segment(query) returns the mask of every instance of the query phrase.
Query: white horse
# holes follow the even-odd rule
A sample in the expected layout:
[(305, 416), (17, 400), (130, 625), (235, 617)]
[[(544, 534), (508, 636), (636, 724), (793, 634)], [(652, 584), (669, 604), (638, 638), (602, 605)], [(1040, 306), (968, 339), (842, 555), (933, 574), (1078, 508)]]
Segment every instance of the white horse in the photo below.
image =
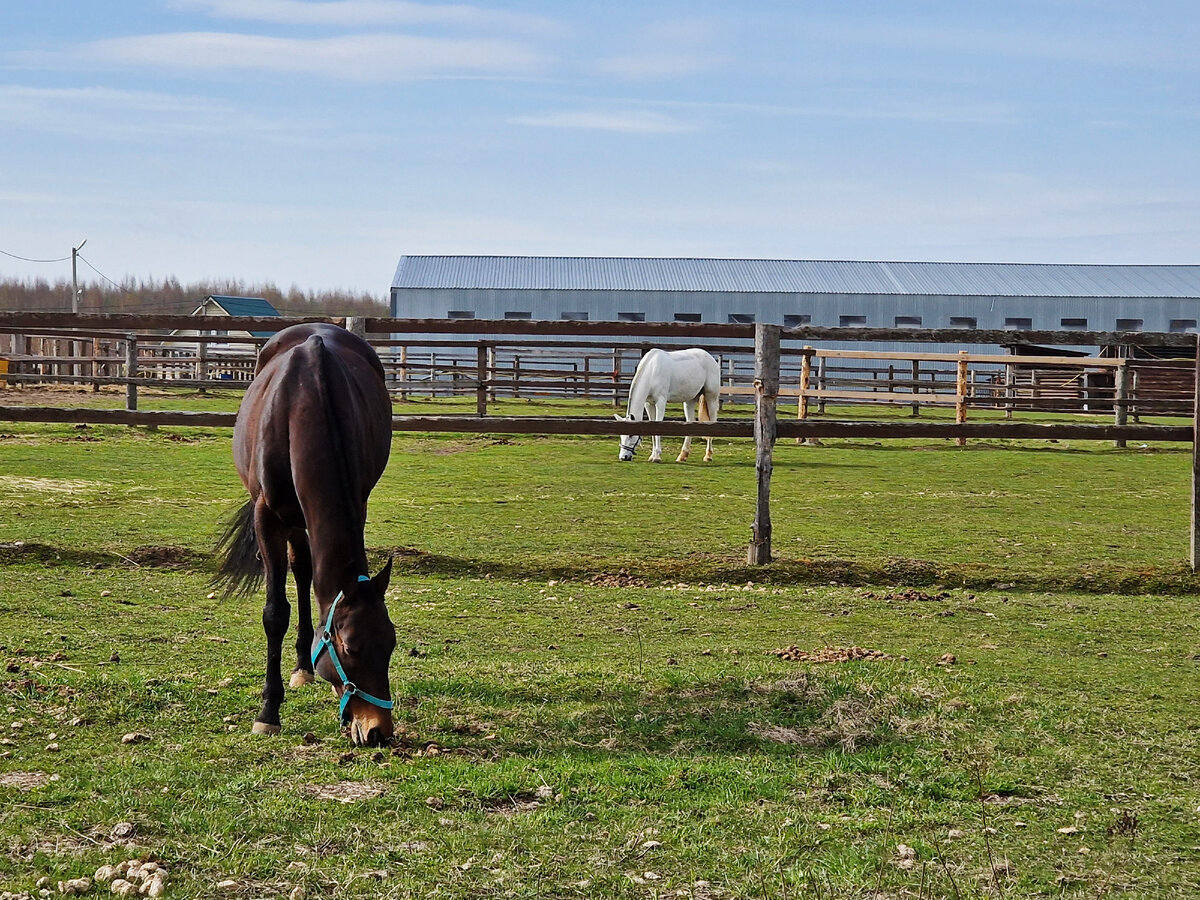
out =
[[(716, 422), (719, 401), (720, 371), (717, 361), (706, 350), (695, 348), (668, 352), (658, 348), (647, 351), (637, 365), (630, 390), (627, 414), (613, 416), (619, 421), (641, 421), (643, 410), (652, 421), (662, 421), (665, 417), (667, 403), (683, 401), (685, 422), (695, 421), (699, 412), (699, 421)], [(621, 435), (619, 461), (630, 461), (641, 440), (641, 436)], [(661, 462), (662, 441), (660, 435), (654, 435), (650, 462)], [(692, 437), (687, 435), (677, 461), (682, 462), (688, 458)], [(708, 436), (704, 461), (712, 459), (712, 438)]]

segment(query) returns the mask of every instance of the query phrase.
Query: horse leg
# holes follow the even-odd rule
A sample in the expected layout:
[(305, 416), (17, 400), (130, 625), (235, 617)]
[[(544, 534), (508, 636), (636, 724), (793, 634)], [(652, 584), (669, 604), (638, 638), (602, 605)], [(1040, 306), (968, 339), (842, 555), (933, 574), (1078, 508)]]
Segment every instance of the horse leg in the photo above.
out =
[(286, 596), (286, 580), (288, 563), (287, 530), (267, 508), (261, 497), (256, 504), (254, 519), (260, 554), (263, 562), (266, 585), (266, 599), (262, 619), (267, 642), (267, 658), (263, 692), (263, 706), (252, 727), (254, 734), (277, 734), (280, 730), (279, 707), (284, 697), (284, 689), (280, 670), (283, 641), (289, 624), (290, 608)]
[[(707, 422), (716, 422), (719, 403), (719, 388), (702, 394), (700, 400), (700, 414)], [(706, 439), (706, 451), (703, 458), (705, 462), (712, 461), (713, 438), (709, 435)]]
[(297, 688), (315, 681), (311, 657), (314, 630), (312, 622), (310, 597), (313, 570), (311, 552), (307, 538), (303, 531), (295, 531), (289, 541), (292, 571), (296, 582), (297, 604), (297, 614), (296, 665), (289, 679), (289, 687)]
[[(657, 434), (653, 436), (652, 445), (652, 452), (649, 461), (654, 463), (661, 462), (662, 442), (662, 436)], [(656, 402), (652, 413), (649, 417), (656, 421), (664, 421), (666, 410), (666, 403), (665, 399), (661, 399)], [(649, 405), (647, 405), (648, 412), (650, 412)]]
[[(687, 434), (684, 438), (682, 447), (676, 461), (681, 463), (687, 460), (690, 453), (691, 440), (691, 436)], [(690, 423), (694, 420), (694, 401), (684, 401), (683, 408), (685, 422)]]

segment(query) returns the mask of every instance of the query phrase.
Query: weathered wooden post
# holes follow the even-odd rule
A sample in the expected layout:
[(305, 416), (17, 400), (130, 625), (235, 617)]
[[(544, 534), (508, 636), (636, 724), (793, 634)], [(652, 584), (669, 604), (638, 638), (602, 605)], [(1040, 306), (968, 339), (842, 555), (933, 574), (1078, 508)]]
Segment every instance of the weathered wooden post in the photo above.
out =
[[(919, 394), (920, 360), (915, 358), (912, 362), (912, 392), (916, 398)], [(911, 408), (911, 415), (917, 418), (920, 414), (920, 403), (914, 399)]]
[(477, 391), (477, 415), (484, 418), (487, 414), (488, 396), (488, 348), (486, 343), (481, 342), (477, 348), (477, 364), (476, 369)]
[(350, 332), (366, 340), (366, 321), (364, 317), (354, 316), (345, 318), (345, 329)]
[(520, 390), (521, 364), (519, 355), (514, 354), (513, 361), (513, 395), (514, 399), (520, 399)]
[(98, 379), (100, 376), (100, 365), (101, 339), (97, 337), (92, 339), (92, 348), (91, 373), (93, 378), (92, 385), (92, 389), (93, 393), (98, 393), (100, 389), (100, 383)]
[[(202, 336), (198, 339), (197, 352), (197, 376), (198, 380), (203, 381), (207, 380), (209, 373), (208, 357), (209, 351), (209, 344)], [(203, 383), (198, 390), (201, 395), (206, 392)]]
[[(1123, 359), (1114, 371), (1114, 424), (1119, 426), (1127, 424), (1128, 418), (1129, 379), (1128, 359)], [(1127, 441), (1121, 437), (1114, 441), (1115, 448), (1123, 448), (1127, 447)]]
[[(957, 362), (956, 393), (955, 416), (956, 424), (965, 424), (967, 416), (967, 407), (966, 403), (967, 389), (967, 350), (959, 351)], [(960, 437), (956, 439), (957, 446), (966, 446), (966, 438)]]
[(1200, 571), (1200, 338), (1198, 336), (1195, 369), (1196, 381), (1194, 393), (1192, 475), (1191, 530), (1190, 539), (1190, 563), (1193, 572)]
[(771, 562), (770, 484), (773, 464), (772, 455), (777, 433), (777, 402), (779, 383), (780, 325), (757, 323), (755, 327), (755, 378), (754, 382), (756, 405), (754, 427), (756, 450), (757, 502), (747, 560), (749, 565), (761, 565)]
[(126, 410), (136, 412), (138, 403), (138, 392), (135, 380), (138, 376), (138, 359), (137, 334), (129, 333), (126, 337), (126, 361), (125, 366), (126, 388)]
[[(808, 415), (808, 393), (811, 377), (811, 346), (807, 345), (803, 348), (805, 352), (802, 357), (799, 384), (799, 391), (797, 415), (798, 420), (806, 419)], [(804, 443), (805, 438), (797, 437), (795, 442), (799, 444)]]
[(408, 352), (408, 346), (403, 344), (400, 348), (399, 361), (400, 399), (402, 403), (408, 401), (408, 378), (409, 376), (407, 364)]
[[(818, 390), (822, 392), (827, 389), (827, 357), (821, 356), (818, 361), (818, 367), (817, 384)], [(826, 410), (826, 404), (824, 396), (818, 398), (817, 412), (823, 415)]]

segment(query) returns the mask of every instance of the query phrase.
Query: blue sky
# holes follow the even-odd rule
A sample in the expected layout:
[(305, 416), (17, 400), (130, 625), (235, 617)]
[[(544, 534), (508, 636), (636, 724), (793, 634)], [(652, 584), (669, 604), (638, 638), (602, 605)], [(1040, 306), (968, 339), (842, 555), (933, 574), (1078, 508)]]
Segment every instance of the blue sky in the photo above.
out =
[[(384, 294), (401, 254), (468, 253), (1200, 264), (1200, 3), (1110, 0), (1016, 0), (1012, 2), (625, 2), (446, 4), (377, 0), (107, 0), (103, 3), (19, 2), (0, 3), (0, 251), (33, 258), (60, 258), (85, 237), (84, 257), (108, 278), (232, 278), (312, 289), (345, 288)], [(69, 278), (69, 263), (28, 263), (0, 254), (0, 276)]]

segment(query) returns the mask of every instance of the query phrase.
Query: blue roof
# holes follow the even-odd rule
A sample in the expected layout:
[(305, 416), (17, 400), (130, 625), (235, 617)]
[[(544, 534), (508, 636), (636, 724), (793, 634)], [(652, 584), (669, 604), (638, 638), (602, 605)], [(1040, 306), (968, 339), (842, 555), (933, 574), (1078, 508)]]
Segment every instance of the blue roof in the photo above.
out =
[(676, 258), (537, 257), (503, 256), (419, 256), (401, 257), (391, 286), (396, 289), (457, 289), (608, 290), (706, 292), (1061, 297), (1200, 298), (1200, 265), (1112, 265), (837, 261)]
[[(231, 316), (266, 317), (279, 317), (280, 313), (273, 306), (270, 302), (262, 298), (255, 298), (219, 295), (211, 295), (206, 298), (206, 302), (211, 300)], [(268, 338), (274, 335), (275, 331), (252, 331), (251, 336)]]

